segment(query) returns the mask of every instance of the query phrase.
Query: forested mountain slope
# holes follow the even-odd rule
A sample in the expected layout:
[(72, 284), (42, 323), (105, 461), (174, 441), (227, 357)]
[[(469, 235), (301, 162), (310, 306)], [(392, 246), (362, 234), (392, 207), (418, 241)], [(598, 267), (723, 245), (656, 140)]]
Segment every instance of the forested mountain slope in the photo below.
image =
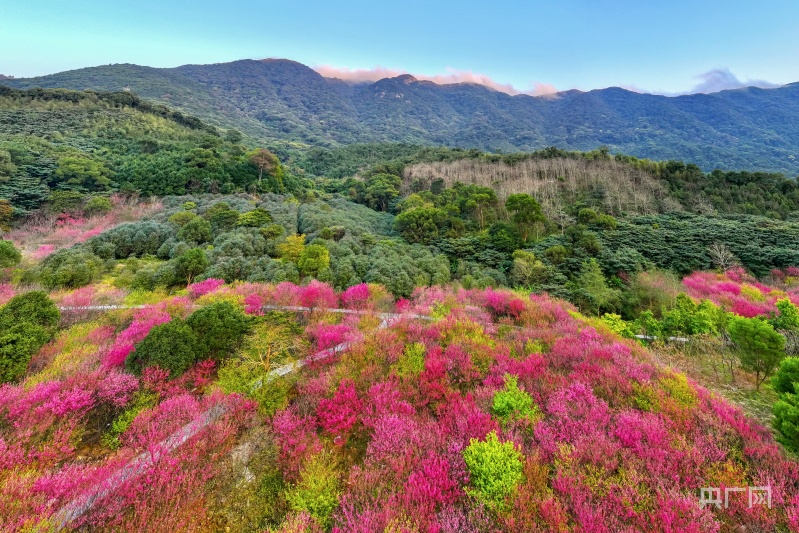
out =
[[(40, 90), (22, 91), (0, 87), (0, 198), (9, 201), (18, 215), (37, 208), (47, 200), (59, 208), (59, 203), (87, 193), (102, 194), (115, 190), (146, 195), (181, 194), (191, 190), (231, 192), (258, 182), (258, 186), (278, 190), (284, 187), (282, 168), (275, 157), (264, 151), (250, 151), (239, 143), (242, 134), (233, 131), (224, 133), (198, 119), (143, 100), (127, 92), (100, 93), (59, 90)], [(258, 161), (269, 167), (259, 178)]]
[(589, 150), (605, 144), (615, 151), (658, 160), (677, 159), (695, 162), (707, 171), (715, 168), (778, 171), (795, 176), (799, 171), (799, 83), (775, 89), (753, 88), (676, 97), (639, 94), (615, 87), (587, 92), (569, 91), (550, 97), (512, 96), (473, 84), (438, 85), (407, 75), (356, 85), (323, 77), (311, 69), (293, 61), (272, 59), (263, 61), (245, 60), (215, 65), (188, 65), (166, 70), (125, 64), (87, 68), (37, 78), (2, 80), (5, 85), (21, 88), (41, 86), (118, 91), (125, 89), (193, 114), (221, 127), (236, 127), (257, 139), (322, 146), (367, 142), (404, 142), (445, 145), (507, 152), (556, 146), (566, 149)]

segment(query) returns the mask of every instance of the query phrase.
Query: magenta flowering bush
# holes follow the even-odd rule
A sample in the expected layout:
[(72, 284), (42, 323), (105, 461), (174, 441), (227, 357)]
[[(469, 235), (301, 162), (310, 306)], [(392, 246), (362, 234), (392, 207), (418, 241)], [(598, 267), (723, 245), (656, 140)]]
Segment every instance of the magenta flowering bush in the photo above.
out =
[(348, 334), (351, 330), (350, 326), (341, 322), (340, 324), (318, 324), (308, 328), (307, 332), (310, 338), (315, 341), (315, 345), (318, 351), (336, 346), (344, 342)]
[(328, 432), (335, 435), (348, 433), (358, 421), (359, 415), (363, 408), (363, 402), (359, 399), (355, 389), (354, 383), (350, 381), (342, 381), (333, 397), (329, 399), (324, 399), (320, 401), (318, 412), (319, 422), (322, 428)]
[(145, 309), (137, 311), (132, 323), (121, 333), (117, 337), (114, 343), (111, 347), (103, 362), (106, 367), (117, 367), (123, 365), (127, 356), (133, 351), (135, 344), (143, 340), (152, 328), (159, 324), (163, 324), (171, 320), (170, 314), (165, 311), (161, 311), (149, 309)]
[(299, 294), (300, 305), (305, 307), (318, 308), (335, 308), (338, 304), (338, 297), (333, 289), (329, 285), (313, 280), (307, 285), (300, 287)]
[(799, 293), (797, 287), (786, 284), (786, 280), (791, 278), (791, 272), (796, 271), (795, 266), (784, 271), (777, 270), (772, 272), (772, 278), (784, 286), (782, 288), (772, 287), (758, 281), (740, 268), (731, 269), (722, 274), (713, 272), (696, 272), (684, 278), (683, 283), (689, 295), (695, 298), (709, 300), (727, 310), (744, 317), (769, 316), (776, 313), (776, 300), (787, 297), (795, 304), (799, 304)]
[(365, 282), (348, 288), (341, 295), (342, 306), (353, 309), (364, 309), (368, 306), (370, 294), (369, 287)]
[(263, 313), (262, 308), (264, 304), (264, 299), (258, 293), (254, 293), (246, 296), (244, 300), (245, 308), (245, 313), (253, 315), (259, 315)]
[(225, 281), (223, 279), (209, 278), (208, 279), (188, 285), (187, 289), (191, 297), (196, 298), (212, 293), (224, 285)]

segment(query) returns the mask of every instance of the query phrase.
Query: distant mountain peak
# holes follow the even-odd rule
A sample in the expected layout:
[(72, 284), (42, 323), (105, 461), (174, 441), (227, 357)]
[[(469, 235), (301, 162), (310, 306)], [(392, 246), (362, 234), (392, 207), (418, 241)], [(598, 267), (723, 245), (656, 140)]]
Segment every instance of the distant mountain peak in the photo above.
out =
[(403, 74), (392, 79), (402, 83), (409, 84), (414, 83), (419, 81), (417, 78), (410, 74)]

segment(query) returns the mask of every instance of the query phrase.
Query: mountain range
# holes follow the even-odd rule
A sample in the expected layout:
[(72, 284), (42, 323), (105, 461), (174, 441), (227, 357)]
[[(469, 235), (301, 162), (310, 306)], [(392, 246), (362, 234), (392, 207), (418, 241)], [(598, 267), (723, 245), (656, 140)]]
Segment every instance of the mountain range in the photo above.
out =
[(32, 78), (2, 79), (0, 83), (17, 88), (45, 87), (105, 91), (127, 90), (199, 117), (219, 127), (239, 129), (257, 142), (301, 148), (312, 146), (330, 147), (359, 143), (392, 142), (477, 148), (496, 152), (529, 151), (551, 146), (575, 150), (590, 150), (604, 145), (615, 151), (656, 160), (679, 159), (695, 163), (707, 171), (717, 168), (782, 172), (791, 176), (799, 175), (799, 82), (772, 89), (750, 88), (672, 97), (638, 93), (615, 87), (585, 92), (573, 90), (542, 97), (505, 94), (481, 85), (467, 83), (440, 85), (405, 75), (357, 84), (324, 77), (311, 68), (290, 60), (270, 59), (162, 68), (120, 64), (92, 67)]

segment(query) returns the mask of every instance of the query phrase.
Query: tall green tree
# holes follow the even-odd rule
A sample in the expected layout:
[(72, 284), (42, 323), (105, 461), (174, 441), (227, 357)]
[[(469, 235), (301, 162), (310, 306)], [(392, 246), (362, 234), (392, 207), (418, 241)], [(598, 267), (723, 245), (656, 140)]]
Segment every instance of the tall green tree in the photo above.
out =
[(280, 162), (277, 156), (267, 149), (259, 148), (247, 154), (251, 164), (257, 168), (258, 172), (258, 183), (261, 184), (263, 177), (265, 171), (268, 176), (275, 176), (280, 168)]
[(204, 251), (199, 248), (191, 248), (176, 258), (175, 269), (177, 275), (182, 277), (187, 280), (187, 285), (191, 284), (192, 280), (198, 275), (202, 274), (209, 267), (209, 261)]
[(399, 190), (401, 182), (400, 177), (392, 174), (383, 173), (379, 173), (372, 176), (367, 179), (364, 193), (364, 197), (366, 204), (376, 210), (384, 211), (388, 211), (390, 205), (399, 195)]
[(524, 242), (527, 242), (532, 232), (536, 238), (539, 237), (546, 219), (539, 204), (531, 195), (521, 193), (510, 195), (505, 202), (505, 206), (511, 215), (511, 220), (515, 225)]
[(742, 367), (755, 373), (756, 383), (756, 389), (759, 390), (760, 384), (769, 377), (785, 356), (785, 338), (779, 333), (768, 322), (755, 318), (734, 317), (728, 322), (727, 329), (731, 339), (738, 349)]
[(517, 250), (513, 252), (513, 264), (511, 272), (511, 279), (516, 285), (524, 287), (531, 287), (544, 281), (547, 275), (547, 267), (537, 258), (533, 252), (522, 250)]
[(300, 271), (303, 275), (316, 277), (322, 271), (329, 268), (330, 264), (330, 255), (328, 249), (319, 244), (311, 244), (305, 247), (299, 258), (297, 265)]
[(620, 297), (620, 291), (608, 286), (605, 278), (597, 259), (591, 258), (583, 264), (580, 274), (573, 284), (574, 288), (573, 292), (575, 296), (575, 300), (582, 309), (591, 311), (598, 316), (603, 309), (614, 309), (618, 302)]
[(427, 205), (428, 206), (419, 207), (408, 210), (401, 213), (395, 218), (394, 225), (395, 228), (405, 240), (411, 243), (418, 243), (429, 244), (440, 236), (440, 231), (445, 225), (448, 216), (444, 210)]
[(177, 237), (182, 240), (190, 243), (201, 244), (210, 241), (211, 237), (211, 223), (204, 218), (196, 216), (185, 223), (177, 233)]

